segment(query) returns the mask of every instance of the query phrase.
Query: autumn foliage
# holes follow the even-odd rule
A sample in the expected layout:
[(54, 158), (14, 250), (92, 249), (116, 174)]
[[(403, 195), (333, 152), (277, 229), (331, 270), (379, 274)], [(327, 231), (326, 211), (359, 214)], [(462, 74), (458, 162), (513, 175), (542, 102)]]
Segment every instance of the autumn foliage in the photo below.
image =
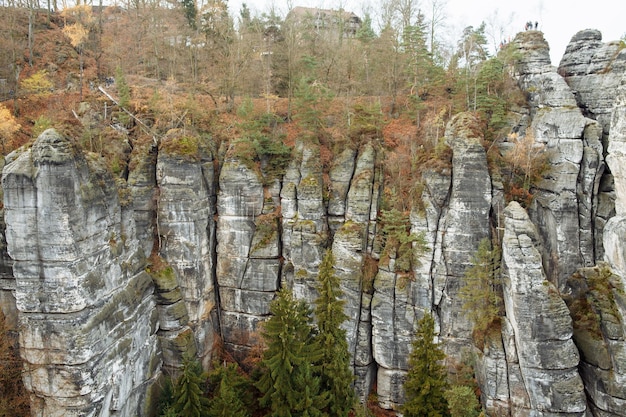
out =
[(28, 393), (25, 391), (21, 376), (22, 370), (22, 363), (17, 350), (16, 336), (11, 333), (7, 327), (4, 315), (0, 309), (0, 416), (5, 417), (20, 417), (30, 415), (30, 399)]

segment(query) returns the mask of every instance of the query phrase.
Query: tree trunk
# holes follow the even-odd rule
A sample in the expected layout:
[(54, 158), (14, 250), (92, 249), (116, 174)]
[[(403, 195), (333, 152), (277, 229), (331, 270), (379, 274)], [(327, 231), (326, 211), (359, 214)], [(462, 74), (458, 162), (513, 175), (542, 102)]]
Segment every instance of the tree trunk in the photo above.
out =
[(82, 102), (83, 100), (83, 75), (84, 71), (83, 52), (83, 48), (79, 46), (79, 68), (80, 66), (79, 73), (79, 101)]
[(33, 54), (33, 17), (34, 19), (33, 13), (34, 13), (32, 4), (29, 4), (29, 10), (28, 37), (28, 44), (29, 58), (28, 60), (31, 67), (33, 66), (32, 58)]

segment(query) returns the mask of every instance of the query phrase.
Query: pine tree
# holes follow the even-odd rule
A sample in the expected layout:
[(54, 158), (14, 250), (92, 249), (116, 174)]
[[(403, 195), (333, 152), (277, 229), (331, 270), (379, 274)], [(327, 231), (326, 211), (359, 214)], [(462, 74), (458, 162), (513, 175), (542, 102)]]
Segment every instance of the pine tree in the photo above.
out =
[(206, 415), (209, 401), (203, 394), (202, 388), (206, 382), (206, 375), (202, 370), (201, 365), (195, 360), (187, 356), (183, 357), (183, 365), (182, 372), (176, 383), (174, 393), (174, 410), (182, 417), (198, 417)]
[(316, 416), (324, 415), (321, 411), (328, 404), (327, 395), (320, 393), (320, 379), (313, 374), (312, 369), (313, 363), (318, 361), (320, 356), (315, 345), (315, 334), (311, 318), (311, 311), (304, 301), (296, 301), (289, 290), (281, 289), (270, 305), (271, 318), (264, 325), (262, 335), (268, 347), (262, 361), (263, 373), (256, 385), (263, 395), (260, 400), (261, 406), (270, 408), (274, 417)]
[(345, 301), (341, 299), (343, 293), (339, 285), (339, 280), (333, 270), (334, 259), (332, 253), (329, 249), (325, 255), (319, 269), (317, 290), (319, 295), (315, 302), (315, 315), (317, 320), (319, 333), (317, 339), (321, 353), (318, 369), (321, 377), (322, 390), (329, 394), (328, 412), (330, 416), (347, 416), (354, 403), (354, 392), (352, 386), (354, 378), (350, 365), (350, 358), (346, 336), (346, 331), (340, 327), (348, 318), (343, 309)]
[(457, 56), (464, 68), (464, 73), (460, 81), (465, 90), (466, 108), (469, 111), (477, 111), (477, 75), (481, 64), (488, 58), (487, 43), (485, 32), (485, 23), (483, 22), (477, 29), (470, 25), (463, 30), (462, 38), (458, 43), (458, 49)]
[(422, 96), (426, 95), (428, 89), (427, 85), (432, 81), (429, 76), (434, 66), (429, 52), (427, 46), (426, 24), (425, 17), (421, 12), (418, 12), (417, 20), (412, 24), (405, 26), (403, 33), (403, 46), (407, 55), (407, 60), (405, 69), (411, 92), (410, 97), (415, 106), (416, 114), (416, 123), (419, 128), (420, 125), (420, 112), (422, 105)]
[(409, 370), (404, 384), (405, 396), (405, 402), (402, 408), (403, 416), (410, 417), (450, 417), (450, 412), (445, 395), (447, 388), (445, 367), (440, 362), (446, 357), (441, 349), (434, 341), (434, 318), (427, 313), (419, 322), (416, 336), (412, 344), (412, 349), (409, 359)]

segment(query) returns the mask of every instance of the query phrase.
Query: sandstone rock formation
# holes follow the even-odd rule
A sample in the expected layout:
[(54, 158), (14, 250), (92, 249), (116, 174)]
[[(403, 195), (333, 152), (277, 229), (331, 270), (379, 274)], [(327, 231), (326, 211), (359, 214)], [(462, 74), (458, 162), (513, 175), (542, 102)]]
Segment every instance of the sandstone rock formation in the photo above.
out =
[[(13, 328), (19, 328), (26, 383), (37, 415), (146, 415), (154, 381), (179, 367), (183, 352), (194, 353), (208, 367), (217, 341), (238, 359), (244, 359), (258, 341), (259, 324), (269, 316), (269, 304), (279, 287), (289, 286), (297, 297), (311, 301), (316, 297), (315, 281), (324, 251), (332, 250), (346, 303), (346, 328), (358, 395), (363, 401), (374, 387), (380, 406), (395, 410), (404, 402), (402, 386), (408, 367), (407, 358), (418, 320), (426, 313), (434, 314), (451, 374), (458, 366), (472, 362), (488, 416), (625, 416), (626, 402), (625, 301), (626, 252), (622, 237), (626, 231), (626, 101), (623, 56), (614, 43), (603, 44), (597, 32), (587, 30), (574, 36), (558, 71), (550, 65), (548, 45), (538, 31), (520, 33), (512, 44), (522, 54), (515, 73), (528, 100), (509, 136), (496, 143), (503, 155), (528, 138), (551, 166), (533, 186), (534, 202), (526, 209), (516, 203), (505, 204), (503, 180), (492, 175), (476, 119), (470, 114), (455, 115), (446, 128), (445, 142), (453, 152), (450, 166), (424, 169), (420, 179), (421, 196), (410, 212), (393, 214), (404, 218), (409, 257), (397, 247), (386, 247), (385, 216), (392, 212), (384, 203), (385, 150), (379, 137), (339, 149), (325, 172), (320, 144), (302, 137), (296, 142), (290, 163), (281, 178), (267, 178), (263, 167), (243, 157), (235, 139), (223, 153), (213, 155), (192, 133), (174, 130), (155, 142), (135, 145), (127, 179), (114, 180), (97, 156), (81, 153), (70, 140), (49, 129), (32, 146), (9, 155), (3, 171), (5, 242), (0, 238), (0, 303)], [(459, 294), (479, 243), (485, 237), (502, 245), (501, 318), (486, 335), (476, 335)]]
[(514, 42), (523, 55), (519, 68), (519, 84), (529, 97), (531, 123), (523, 135), (532, 135), (536, 143), (544, 146), (549, 158), (550, 169), (538, 187), (530, 214), (542, 235), (543, 246), (543, 259), (549, 280), (560, 288), (568, 277), (581, 265), (591, 266), (596, 262), (595, 245), (596, 219), (594, 210), (597, 206), (597, 191), (603, 170), (602, 147), (595, 121), (584, 117), (577, 105), (573, 93), (563, 79), (550, 64), (547, 44), (540, 32), (532, 31), (518, 34)]
[(247, 348), (254, 346), (259, 340), (255, 338), (258, 323), (269, 314), (269, 304), (278, 288), (281, 268), (279, 260), (279, 239), (278, 218), (274, 213), (274, 201), (271, 197), (266, 200), (260, 174), (236, 159), (227, 157), (222, 167), (219, 180), (220, 191), (217, 197), (217, 258), (216, 273), (219, 292), (222, 337), (225, 344), (243, 357)]
[(31, 395), (31, 409), (34, 415), (61, 416), (131, 415), (147, 413), (152, 383), (160, 374), (160, 353), (156, 335), (157, 321), (152, 280), (144, 270), (145, 258), (136, 237), (132, 212), (122, 207), (113, 178), (96, 159), (77, 150), (72, 142), (50, 128), (40, 136), (32, 148), (13, 156), (14, 160), (4, 168), (2, 181), (3, 185), (8, 253), (14, 261), (13, 272), (16, 282), (16, 306), (19, 313), (21, 354), (24, 361), (24, 382)]
[(212, 157), (194, 143), (196, 148), (189, 154), (182, 153), (174, 147), (170, 146), (170, 142), (188, 140), (182, 132), (170, 131), (167, 137), (161, 140), (156, 166), (156, 180), (158, 191), (156, 218), (159, 254), (171, 266), (185, 306), (189, 325), (195, 336), (195, 346), (198, 357), (202, 359), (205, 366), (209, 366), (217, 320), (213, 273), (214, 265), (214, 224), (213, 215), (215, 211), (213, 164)]
[(511, 202), (504, 213), (505, 227), (502, 248), (503, 290), (508, 332), (514, 341), (514, 350), (506, 353), (512, 357), (508, 362), (513, 371), (519, 379), (509, 382), (510, 388), (526, 395), (515, 395), (519, 400), (528, 398), (528, 402), (520, 402), (512, 408), (513, 415), (527, 414), (536, 415), (584, 415), (587, 407), (583, 385), (577, 370), (579, 359), (578, 351), (572, 340), (573, 327), (569, 312), (556, 287), (547, 280), (542, 264), (540, 236), (523, 208), (517, 202)]
[(602, 127), (606, 138), (610, 130), (611, 116), (613, 105), (620, 82), (626, 69), (626, 52), (617, 40), (603, 43), (601, 31), (588, 29), (579, 32), (573, 36), (559, 65), (558, 72), (573, 90), (578, 104), (585, 116), (597, 120)]

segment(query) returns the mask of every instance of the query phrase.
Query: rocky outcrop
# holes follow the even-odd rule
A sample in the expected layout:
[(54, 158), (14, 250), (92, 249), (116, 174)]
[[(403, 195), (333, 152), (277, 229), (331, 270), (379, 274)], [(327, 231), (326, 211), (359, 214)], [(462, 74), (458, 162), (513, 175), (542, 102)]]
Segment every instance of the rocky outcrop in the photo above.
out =
[(294, 295), (298, 298), (311, 300), (315, 298), (315, 280), (320, 262), (329, 242), (329, 229), (324, 200), (324, 184), (319, 145), (301, 140), (296, 143), (291, 162), (283, 179), (283, 184), (280, 195), (280, 203), (282, 208), (283, 256), (285, 260), (285, 267), (283, 271), (283, 278), (293, 289)]
[[(13, 261), (8, 254), (6, 238), (6, 226), (4, 217), (4, 204), (0, 210), (0, 308), (5, 318), (5, 322), (9, 331), (16, 331), (18, 324), (18, 316), (15, 299), (15, 293), (16, 287), (12, 269), (13, 265)], [(4, 168), (5, 162), (4, 158), (0, 158), (0, 168)], [(2, 192), (0, 187), (0, 193)]]
[(385, 265), (380, 263), (375, 280), (371, 306), (372, 322), (372, 346), (375, 360), (378, 365), (377, 387), (380, 404), (388, 408), (397, 408), (403, 401), (402, 385), (408, 368), (407, 359), (418, 321), (424, 314), (434, 312), (437, 316), (441, 337), (451, 362), (458, 362), (471, 345), (472, 324), (462, 312), (462, 301), (459, 296), (459, 291), (465, 284), (464, 271), (471, 263), (471, 258), (481, 239), (489, 236), (489, 215), (491, 208), (491, 180), (488, 172), (486, 154), (476, 133), (477, 121), (468, 114), (460, 114), (452, 119), (446, 130), (446, 141), (452, 149), (452, 173), (428, 171), (423, 178), (425, 185), (422, 197), (424, 201), (424, 212), (415, 212), (411, 217), (411, 233), (422, 234), (427, 244), (426, 252), (415, 252), (414, 270), (409, 278), (395, 267), (395, 261)]
[(31, 409), (34, 415), (64, 416), (129, 415), (146, 415), (151, 386), (160, 373), (159, 346), (156, 339), (157, 319), (151, 278), (144, 270), (145, 258), (136, 238), (132, 212), (122, 209), (114, 180), (95, 156), (82, 154), (73, 143), (50, 128), (40, 136), (31, 148), (16, 156), (3, 170), (3, 183), (8, 253), (14, 261), (13, 270), (16, 281), (16, 305), (19, 312), (21, 354), (24, 361), (24, 382), (31, 395)]
[(590, 408), (596, 416), (621, 416), (626, 406), (626, 376), (625, 372), (626, 354), (626, 329), (624, 325), (626, 316), (626, 299), (622, 277), (614, 274), (608, 264), (601, 264), (592, 268), (582, 268), (569, 279), (565, 299), (574, 321), (574, 340), (581, 354), (580, 374), (584, 382), (589, 401)]
[[(607, 162), (612, 173), (614, 179), (616, 195), (615, 202), (615, 207), (617, 218), (626, 215), (626, 168), (624, 164), (626, 158), (626, 78), (624, 78), (618, 90), (613, 109), (608, 147)], [(626, 269), (620, 267), (620, 271), (625, 271)], [(616, 258), (611, 256), (612, 260)]]
[(437, 293), (441, 292), (441, 300), (435, 299), (441, 323), (441, 335), (445, 341), (446, 353), (452, 357), (458, 358), (462, 356), (463, 346), (468, 346), (473, 326), (470, 320), (461, 313), (463, 301), (459, 298), (459, 291), (465, 284), (464, 272), (471, 264), (471, 258), (476, 251), (480, 240), (490, 236), (491, 186), (491, 179), (488, 171), (486, 153), (476, 132), (478, 121), (468, 114), (463, 113), (454, 117), (449, 123), (446, 130), (446, 141), (452, 149), (452, 179), (445, 214), (441, 221), (439, 227), (442, 231), (441, 245), (443, 260), (445, 264), (445, 276), (442, 269), (433, 277)]
[(626, 86), (622, 80), (613, 108), (610, 129), (607, 160), (609, 167), (613, 173), (616, 193), (615, 204), (616, 215), (607, 222), (603, 233), (606, 263), (593, 268), (582, 269), (569, 280), (568, 304), (575, 321), (575, 336), (582, 355), (581, 372), (590, 400), (590, 404), (595, 415), (604, 416), (621, 416), (626, 406), (626, 343), (626, 255), (623, 243), (623, 237), (626, 232), (626, 179), (624, 168), (626, 161)]
[(537, 225), (543, 241), (543, 260), (549, 280), (560, 288), (578, 266), (596, 264), (595, 235), (597, 229), (595, 220), (596, 196), (603, 170), (602, 149), (595, 121), (584, 117), (576, 102), (574, 95), (563, 79), (550, 64), (547, 44), (540, 32), (531, 31), (518, 34), (514, 42), (523, 55), (519, 68), (519, 84), (529, 97), (531, 123), (523, 135), (532, 135), (536, 144), (544, 147), (551, 167), (535, 190), (533, 205), (530, 210), (531, 217)]
[[(334, 166), (334, 173), (345, 171), (344, 175), (334, 175), (330, 178), (331, 192), (328, 213), (329, 224), (335, 224), (336, 229), (331, 249), (335, 260), (335, 273), (339, 277), (346, 302), (344, 309), (349, 319), (345, 326), (349, 343), (349, 350), (353, 358), (354, 371), (358, 378), (357, 393), (360, 398), (366, 398), (372, 388), (375, 377), (375, 364), (372, 344), (374, 340), (372, 334), (371, 295), (365, 289), (364, 266), (372, 260), (370, 256), (373, 237), (375, 233), (378, 196), (381, 181), (380, 173), (376, 171), (377, 152), (372, 144), (366, 144), (356, 153), (350, 152), (353, 156), (353, 163), (340, 162)], [(336, 195), (345, 188), (344, 211), (338, 210), (331, 213), (333, 195)], [(345, 169), (351, 165), (355, 167), (351, 173)]]
[[(197, 355), (207, 368), (210, 363), (211, 352), (217, 327), (216, 298), (214, 287), (214, 237), (215, 230), (213, 216), (215, 212), (213, 161), (211, 155), (199, 146), (196, 138), (185, 136), (183, 132), (171, 131), (161, 141), (156, 165), (157, 199), (156, 224), (158, 232), (158, 253), (172, 268), (186, 308), (187, 325), (194, 331)], [(189, 149), (181, 149), (180, 142), (188, 145)]]
[(157, 146), (152, 142), (145, 144), (135, 144), (131, 157), (131, 161), (127, 183), (130, 194), (130, 204), (132, 201), (134, 217), (138, 239), (143, 248), (145, 255), (149, 256), (153, 251), (156, 235), (156, 218), (154, 214), (156, 209), (156, 196), (157, 192), (156, 171)]
[(224, 343), (241, 357), (259, 340), (255, 338), (258, 323), (269, 314), (269, 304), (279, 286), (281, 264), (280, 263), (278, 218), (275, 214), (274, 200), (270, 197), (266, 199), (260, 173), (233, 157), (227, 157), (222, 167), (219, 180), (220, 188), (217, 199), (217, 266), (216, 271), (221, 313), (221, 330)]
[(585, 116), (597, 120), (603, 128), (606, 137), (609, 133), (613, 104), (618, 87), (626, 69), (626, 53), (619, 40), (603, 43), (601, 31), (588, 29), (577, 33), (572, 37), (558, 68), (558, 72), (573, 90), (578, 104)]
[(517, 202), (511, 202), (504, 213), (505, 226), (502, 248), (503, 288), (507, 328), (510, 324), (510, 331), (504, 331), (514, 339), (514, 352), (506, 352), (512, 356), (508, 362), (521, 375), (521, 380), (509, 382), (510, 389), (524, 390), (526, 395), (516, 395), (518, 401), (527, 397), (528, 401), (512, 406), (512, 415), (525, 415), (550, 416), (561, 415), (584, 416), (587, 408), (583, 384), (577, 370), (579, 359), (578, 351), (572, 340), (573, 329), (569, 312), (556, 287), (546, 279), (541, 258), (541, 238), (524, 209)]
[[(612, 44), (602, 44), (596, 32), (584, 31), (574, 37), (558, 73), (550, 64), (547, 44), (539, 31), (528, 31), (517, 36), (514, 43), (521, 55), (516, 74), (529, 106), (516, 110), (511, 134), (494, 142), (503, 155), (526, 144), (550, 165), (528, 192), (535, 198), (526, 208), (512, 202), (505, 208), (505, 167), (501, 178), (490, 171), (479, 122), (470, 114), (455, 115), (446, 128), (444, 144), (452, 150), (452, 161), (424, 167), (413, 188), (422, 194), (399, 210), (393, 208), (401, 193), (384, 189), (387, 150), (380, 137), (330, 144), (339, 149), (329, 162), (326, 147), (310, 137), (298, 137), (286, 172), (278, 178), (268, 175), (269, 157), (254, 156), (247, 138), (232, 139), (215, 158), (206, 142), (184, 130), (173, 130), (158, 140), (134, 144), (127, 180), (114, 181), (97, 156), (83, 154), (70, 141), (50, 129), (31, 146), (9, 156), (3, 175), (7, 253), (0, 238), (0, 302), (14, 329), (19, 326), (26, 381), (37, 415), (146, 415), (151, 386), (161, 373), (175, 373), (184, 353), (195, 354), (207, 368), (218, 343), (241, 361), (259, 341), (259, 324), (269, 316), (269, 305), (279, 287), (290, 287), (297, 298), (314, 302), (319, 264), (327, 250), (332, 250), (349, 320), (344, 323), (360, 400), (365, 400), (373, 388), (381, 406), (394, 410), (401, 406), (410, 348), (419, 318), (433, 313), (452, 378), (460, 367), (473, 365), (487, 415), (532, 416), (621, 416), (626, 405), (624, 298), (626, 255), (622, 239), (626, 231), (626, 86), (617, 91), (608, 129), (606, 125), (610, 98), (597, 90), (614, 87), (623, 60)], [(502, 244), (501, 283), (493, 286), (503, 300), (501, 315), (484, 334), (474, 330), (460, 294), (467, 281), (466, 272), (483, 237)], [(607, 152), (612, 175), (606, 175), (603, 155)]]
[[(558, 71), (563, 77), (574, 93), (578, 106), (585, 116), (598, 121), (602, 133), (601, 140), (606, 155), (611, 125), (611, 116), (619, 85), (626, 71), (626, 52), (619, 41), (602, 42), (602, 34), (597, 30), (588, 29), (579, 32), (573, 36), (560, 63)], [(597, 193), (587, 195), (597, 195), (597, 199), (592, 207), (595, 224), (595, 237), (596, 259), (600, 261), (603, 257), (603, 233), (606, 222), (615, 214), (614, 207), (614, 201), (615, 195), (613, 187), (612, 176), (607, 172)]]

